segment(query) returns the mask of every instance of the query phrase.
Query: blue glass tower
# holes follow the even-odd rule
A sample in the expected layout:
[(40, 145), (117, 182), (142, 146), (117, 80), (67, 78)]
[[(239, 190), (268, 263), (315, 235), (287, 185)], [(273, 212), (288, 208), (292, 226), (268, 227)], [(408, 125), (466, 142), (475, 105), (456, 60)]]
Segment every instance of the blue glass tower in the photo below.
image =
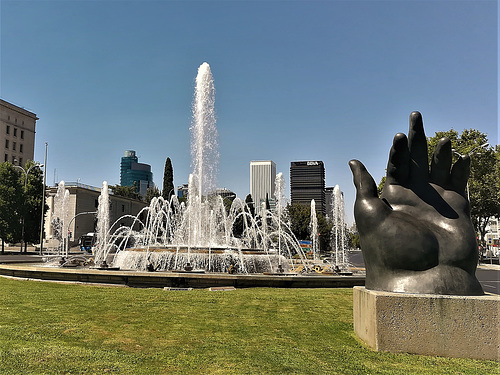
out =
[(146, 193), (147, 188), (154, 186), (153, 179), (153, 175), (151, 171), (151, 166), (147, 164), (139, 163), (135, 151), (131, 150), (126, 150), (121, 160), (120, 183), (121, 186), (134, 186), (134, 182), (136, 184), (137, 192), (144, 196)]

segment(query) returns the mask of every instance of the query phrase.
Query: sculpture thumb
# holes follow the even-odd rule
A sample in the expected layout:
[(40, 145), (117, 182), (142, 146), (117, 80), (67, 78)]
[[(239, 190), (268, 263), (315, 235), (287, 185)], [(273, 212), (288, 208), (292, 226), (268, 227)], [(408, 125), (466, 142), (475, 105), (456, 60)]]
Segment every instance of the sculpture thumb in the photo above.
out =
[(354, 210), (354, 216), (360, 232), (370, 231), (384, 221), (387, 216), (390, 215), (391, 209), (379, 198), (376, 185), (372, 177), (361, 162), (357, 160), (351, 160), (349, 163), (353, 176), (354, 184), (356, 188), (356, 198)]
[(357, 160), (352, 160), (348, 162), (353, 175), (353, 181), (356, 188), (357, 194), (356, 200), (357, 199), (378, 198), (378, 194), (376, 185), (372, 177), (361, 162)]

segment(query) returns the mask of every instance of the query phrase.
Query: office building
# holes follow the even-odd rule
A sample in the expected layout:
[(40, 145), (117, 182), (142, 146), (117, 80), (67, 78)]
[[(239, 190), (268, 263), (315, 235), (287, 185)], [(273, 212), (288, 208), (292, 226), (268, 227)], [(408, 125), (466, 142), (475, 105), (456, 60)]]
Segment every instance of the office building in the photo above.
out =
[(0, 162), (10, 162), (17, 165), (24, 166), (27, 161), (34, 159), (35, 130), (37, 118), (36, 114), (10, 103), (0, 99), (0, 150), (2, 150)]
[(271, 206), (274, 207), (275, 182), (276, 176), (276, 164), (270, 160), (265, 161), (250, 161), (250, 191), (254, 204), (256, 214), (260, 214), (262, 208), (262, 204), (266, 202), (266, 195), (268, 196)]
[(334, 202), (333, 203), (334, 197), (333, 195), (334, 187), (326, 187), (325, 190), (325, 216), (329, 218), (332, 218), (332, 214)]
[(291, 204), (298, 204), (309, 207), (313, 198), (315, 201), (317, 212), (325, 215), (326, 211), (325, 186), (325, 169), (322, 161), (298, 161), (294, 162), (291, 162), (290, 173)]
[(177, 197), (180, 198), (187, 198), (189, 190), (189, 188), (188, 184), (182, 184), (184, 185), (179, 185), (177, 188)]
[(143, 196), (145, 196), (147, 189), (154, 187), (153, 176), (150, 165), (138, 162), (138, 158), (134, 150), (126, 150), (121, 160), (120, 185), (123, 186), (132, 186), (136, 185), (137, 192)]

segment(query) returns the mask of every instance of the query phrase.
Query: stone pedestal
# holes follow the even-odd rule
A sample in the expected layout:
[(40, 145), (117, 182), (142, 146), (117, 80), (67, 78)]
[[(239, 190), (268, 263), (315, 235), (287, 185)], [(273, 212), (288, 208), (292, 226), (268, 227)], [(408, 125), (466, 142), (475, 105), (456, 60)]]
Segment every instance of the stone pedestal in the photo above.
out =
[(358, 286), (353, 289), (354, 331), (368, 346), (377, 351), (404, 352), (425, 355), (493, 360), (500, 360), (500, 296), (493, 295), (477, 296), (456, 296), (421, 294), (408, 294), (384, 292), (369, 290)]

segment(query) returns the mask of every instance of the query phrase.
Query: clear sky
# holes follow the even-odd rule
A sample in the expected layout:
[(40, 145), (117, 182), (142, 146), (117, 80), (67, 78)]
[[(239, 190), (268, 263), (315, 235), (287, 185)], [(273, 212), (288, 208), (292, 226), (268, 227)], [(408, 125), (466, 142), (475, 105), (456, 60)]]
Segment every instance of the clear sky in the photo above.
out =
[(165, 159), (170, 156), (174, 169), (174, 185), (186, 184), (190, 171), (190, 122), (195, 79), (199, 65), (206, 61), (210, 64), (216, 87), (216, 107), (220, 149), (219, 186), (231, 189), (244, 199), (249, 192), (249, 161), (272, 159), (286, 178), (288, 196), (290, 161), (321, 160), (325, 162), (327, 187), (339, 184), (345, 195), (347, 220), (352, 223), (355, 192), (348, 164), (351, 158), (362, 160), (378, 183), (384, 172), (394, 133), (408, 131), (408, 115), (416, 109), (422, 112), (427, 135), (451, 129), (476, 128), (488, 134), (491, 145), (498, 144), (498, 1), (89, 1), (0, 1), (0, 97), (32, 111), (38, 114), (35, 159), (43, 163), (45, 142), (49, 143), (47, 179), (49, 185), (60, 180), (77, 181), (99, 187), (105, 179), (110, 185), (119, 184), (120, 159), (126, 149), (135, 150), (143, 163), (151, 164), (155, 183), (161, 187)]

